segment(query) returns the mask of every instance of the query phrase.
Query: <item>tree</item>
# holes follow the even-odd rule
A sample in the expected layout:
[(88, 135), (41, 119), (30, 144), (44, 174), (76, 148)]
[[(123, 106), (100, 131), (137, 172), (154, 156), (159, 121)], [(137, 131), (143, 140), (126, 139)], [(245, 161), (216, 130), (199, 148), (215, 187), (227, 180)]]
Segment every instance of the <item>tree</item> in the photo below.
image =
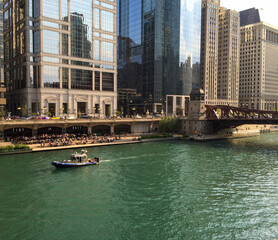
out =
[(163, 117), (161, 121), (159, 123), (159, 131), (163, 133), (172, 133), (179, 132), (180, 126), (180, 120), (179, 118), (167, 117)]

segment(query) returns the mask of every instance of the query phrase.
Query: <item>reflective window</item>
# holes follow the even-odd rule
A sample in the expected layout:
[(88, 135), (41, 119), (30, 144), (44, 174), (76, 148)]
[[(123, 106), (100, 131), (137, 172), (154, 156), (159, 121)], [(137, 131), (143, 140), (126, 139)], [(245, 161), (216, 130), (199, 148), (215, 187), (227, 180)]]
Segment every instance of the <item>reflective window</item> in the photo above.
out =
[(35, 18), (39, 17), (40, 13), (39, 4), (40, 0), (33, 0), (33, 17)]
[(30, 87), (33, 88), (34, 88), (34, 74), (33, 65), (30, 65)]
[(33, 53), (33, 31), (31, 30), (29, 31), (30, 37), (30, 53)]
[(46, 65), (43, 67), (44, 83), (44, 87), (47, 88), (60, 88), (60, 74), (59, 67), (55, 66), (50, 66)]
[(67, 68), (62, 68), (62, 88), (63, 88), (67, 89), (68, 87), (69, 73), (69, 69)]
[(59, 17), (59, 0), (43, 0), (43, 7), (42, 5), (43, 15), (44, 17), (48, 17), (50, 18), (57, 19), (58, 21)]
[(68, 34), (64, 34), (63, 32), (62, 37), (62, 55), (68, 56)]
[(100, 27), (100, 10), (96, 8), (94, 10), (94, 28), (99, 29)]
[(114, 13), (102, 10), (101, 16), (102, 26), (102, 30), (112, 32), (114, 32)]
[(94, 75), (95, 75), (95, 80), (94, 78), (95, 84), (95, 89), (96, 91), (100, 91), (100, 72), (98, 71), (96, 71)]
[(114, 70), (114, 66), (112, 65), (108, 65), (102, 64), (102, 68), (105, 69), (109, 69)]
[(92, 1), (82, 0), (71, 0), (71, 52), (72, 56), (91, 59), (92, 57)]
[(45, 57), (47, 56), (43, 57), (43, 61), (46, 62), (59, 63), (59, 58), (47, 57)]
[(59, 28), (59, 24), (47, 21), (43, 21), (43, 25), (48, 27), (57, 28), (58, 29)]
[(92, 90), (92, 71), (87, 70), (75, 69), (71, 69), (71, 88), (74, 89)]
[(105, 91), (114, 91), (114, 75), (113, 73), (109, 73), (103, 72), (102, 75), (102, 90)]
[(34, 52), (35, 53), (39, 53), (40, 51), (40, 34), (38, 30), (37, 31), (33, 31), (33, 42), (34, 48), (33, 46)]
[(43, 52), (47, 53), (58, 54), (59, 54), (59, 33), (57, 32), (47, 30), (43, 30)]
[(114, 9), (114, 6), (113, 5), (102, 2), (101, 5), (103, 7), (111, 9)]
[(94, 43), (94, 59), (99, 61), (100, 59), (100, 41), (99, 40), (95, 40)]
[(92, 24), (93, 20), (92, 11), (92, 1), (82, 0), (71, 0), (71, 55), (75, 57), (87, 58), (92, 59)]
[(104, 61), (109, 62), (113, 62), (114, 58), (114, 44), (109, 42), (104, 42), (103, 40), (102, 44), (101, 53), (101, 60)]
[(68, 0), (61, 0), (61, 12), (62, 16), (61, 16), (62, 18), (61, 19), (65, 21), (68, 21)]
[(101, 37), (104, 38), (112, 40), (114, 39), (114, 36), (112, 35), (105, 34), (101, 34)]

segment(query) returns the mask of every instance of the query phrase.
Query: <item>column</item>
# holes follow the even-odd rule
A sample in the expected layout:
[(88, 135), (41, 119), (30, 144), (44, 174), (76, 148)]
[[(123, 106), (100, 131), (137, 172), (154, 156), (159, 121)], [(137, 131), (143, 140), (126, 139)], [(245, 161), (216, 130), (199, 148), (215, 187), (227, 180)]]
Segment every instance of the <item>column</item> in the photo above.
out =
[(112, 123), (110, 127), (110, 135), (113, 136), (114, 136), (114, 126), (115, 128), (114, 123)]

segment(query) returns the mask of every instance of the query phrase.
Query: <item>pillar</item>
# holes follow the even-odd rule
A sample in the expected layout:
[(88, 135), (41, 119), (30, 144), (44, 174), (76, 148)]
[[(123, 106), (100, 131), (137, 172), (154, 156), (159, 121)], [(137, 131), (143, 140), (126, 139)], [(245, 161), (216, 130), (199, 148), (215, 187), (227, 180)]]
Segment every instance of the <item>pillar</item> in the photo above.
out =
[(36, 125), (34, 126), (33, 127), (32, 132), (32, 136), (37, 136), (38, 134), (38, 126)]
[(114, 136), (114, 128), (115, 128), (114, 124), (111, 124), (110, 129), (110, 135), (113, 136)]

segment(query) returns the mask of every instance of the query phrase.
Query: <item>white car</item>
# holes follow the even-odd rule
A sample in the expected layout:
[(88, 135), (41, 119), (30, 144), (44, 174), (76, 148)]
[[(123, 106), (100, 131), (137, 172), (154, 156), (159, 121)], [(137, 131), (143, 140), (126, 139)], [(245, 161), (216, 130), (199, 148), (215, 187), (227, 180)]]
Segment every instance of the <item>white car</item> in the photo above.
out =
[(69, 120), (75, 120), (77, 118), (73, 115), (71, 115), (66, 118)]

